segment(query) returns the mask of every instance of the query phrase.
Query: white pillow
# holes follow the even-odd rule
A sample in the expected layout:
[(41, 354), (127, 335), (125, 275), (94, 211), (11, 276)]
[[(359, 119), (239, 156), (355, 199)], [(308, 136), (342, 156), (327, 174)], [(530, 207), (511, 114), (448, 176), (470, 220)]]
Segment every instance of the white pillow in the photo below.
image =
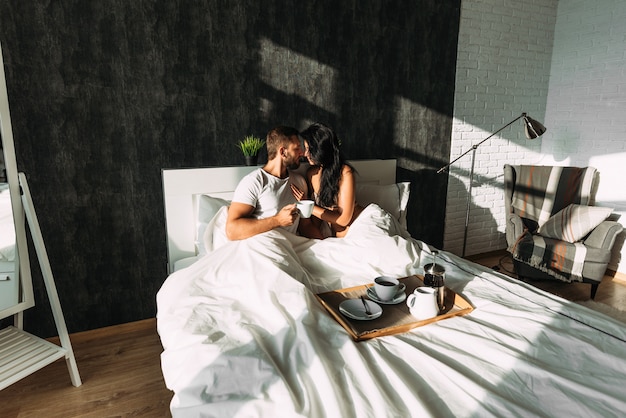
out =
[(196, 233), (195, 242), (198, 254), (203, 255), (207, 253), (203, 237), (208, 224), (210, 223), (221, 208), (229, 205), (231, 203), (224, 199), (218, 198), (208, 195), (200, 195), (198, 198), (198, 205), (196, 227)]
[(356, 191), (356, 202), (362, 206), (366, 206), (370, 203), (375, 203), (399, 221), (401, 225), (405, 228), (407, 227), (406, 220), (406, 208), (408, 203), (410, 191), (410, 182), (395, 183), (397, 184), (383, 185), (357, 184)]
[[(225, 230), (226, 210), (220, 211), (222, 208), (230, 205), (230, 201), (208, 195), (199, 195), (198, 200), (198, 212), (195, 244), (199, 255), (204, 255), (209, 251), (213, 251), (227, 241)], [(387, 185), (357, 184), (356, 197), (357, 203), (364, 207), (371, 203), (375, 203), (399, 221), (402, 227), (406, 228), (406, 208), (408, 203), (410, 191), (410, 181)], [(216, 216), (220, 212), (220, 217)]]
[(551, 217), (538, 229), (538, 233), (543, 236), (573, 243), (579, 241), (606, 219), (613, 211), (611, 208), (571, 204)]
[(205, 251), (210, 252), (214, 251), (229, 241), (226, 236), (225, 229), (228, 211), (228, 206), (223, 206), (209, 223), (206, 228), (202, 237), (200, 237), (204, 247)]

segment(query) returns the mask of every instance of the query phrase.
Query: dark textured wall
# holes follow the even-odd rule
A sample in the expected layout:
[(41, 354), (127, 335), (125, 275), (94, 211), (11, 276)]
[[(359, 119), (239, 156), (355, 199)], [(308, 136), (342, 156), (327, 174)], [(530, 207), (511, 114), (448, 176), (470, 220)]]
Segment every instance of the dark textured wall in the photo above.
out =
[[(162, 168), (242, 164), (234, 142), (250, 132), (261, 136), (276, 123), (302, 128), (316, 119), (334, 126), (341, 137), (346, 156), (351, 159), (399, 157), (399, 179), (413, 181), (408, 228), (414, 236), (440, 246), (442, 242), (447, 177), (434, 175), (434, 170), (448, 161), (451, 131), (460, 0), (364, 1), (182, 1), (68, 0), (33, 2), (1, 0), (0, 5), (0, 29), (19, 170), (27, 174), (70, 333), (155, 316), (155, 294), (165, 278), (166, 249), (160, 172)], [(32, 260), (38, 305), (26, 314), (26, 328), (41, 335), (56, 335), (35, 257)]]

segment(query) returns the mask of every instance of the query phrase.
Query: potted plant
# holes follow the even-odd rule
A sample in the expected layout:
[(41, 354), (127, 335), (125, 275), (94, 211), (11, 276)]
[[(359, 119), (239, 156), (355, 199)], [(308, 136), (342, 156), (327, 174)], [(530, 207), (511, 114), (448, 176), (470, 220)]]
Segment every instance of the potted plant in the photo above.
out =
[(245, 158), (246, 164), (249, 166), (257, 164), (257, 160), (259, 151), (265, 146), (265, 141), (253, 135), (248, 135), (236, 145), (242, 152)]

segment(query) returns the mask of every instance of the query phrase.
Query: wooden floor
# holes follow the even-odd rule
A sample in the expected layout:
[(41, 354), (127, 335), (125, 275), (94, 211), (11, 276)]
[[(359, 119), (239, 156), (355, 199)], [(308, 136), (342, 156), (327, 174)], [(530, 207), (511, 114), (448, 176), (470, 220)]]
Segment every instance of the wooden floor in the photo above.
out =
[[(619, 275), (606, 274), (598, 288), (594, 301), (608, 305), (622, 311), (626, 311), (626, 277)], [(590, 299), (590, 285), (581, 283), (564, 283), (557, 280), (530, 280), (528, 279), (524, 281), (546, 291), (572, 301), (585, 301)], [(498, 269), (499, 271), (512, 277), (518, 278), (514, 271), (512, 259), (509, 253), (504, 250), (496, 252), (474, 256), (467, 257), (468, 259), (484, 266)]]
[[(165, 386), (160, 367), (160, 355), (162, 348), (156, 329), (156, 320), (151, 319), (132, 323), (74, 334), (71, 338), (83, 384), (77, 388), (71, 385), (65, 362), (61, 360), (0, 391), (0, 418), (49, 417), (54, 418), (89, 417), (97, 418), (108, 417), (170, 417), (169, 404), (172, 394)], [(606, 276), (599, 287), (595, 301), (609, 305), (621, 310), (626, 310), (626, 278)], [(555, 281), (528, 281), (536, 286), (570, 300), (588, 300), (590, 285), (578, 284), (566, 284)], [(502, 272), (514, 276), (512, 263), (504, 251), (469, 258), (482, 265), (497, 268)]]
[(0, 418), (31, 418), (48, 417), (52, 418), (91, 417), (95, 418), (112, 417), (170, 417), (169, 406), (172, 394), (165, 386), (160, 367), (160, 355), (162, 348), (156, 329), (156, 319), (151, 319), (80, 333), (71, 334), (71, 340), (83, 384), (79, 387), (72, 386), (64, 359), (58, 361), (0, 391)]

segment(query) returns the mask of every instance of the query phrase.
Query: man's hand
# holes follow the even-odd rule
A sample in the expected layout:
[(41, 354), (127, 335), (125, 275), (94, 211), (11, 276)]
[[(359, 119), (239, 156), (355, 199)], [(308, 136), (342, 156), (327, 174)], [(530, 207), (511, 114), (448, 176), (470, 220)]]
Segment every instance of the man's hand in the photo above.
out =
[(283, 207), (275, 216), (275, 217), (278, 222), (279, 226), (289, 226), (293, 225), (298, 216), (298, 211), (295, 204), (290, 204)]

